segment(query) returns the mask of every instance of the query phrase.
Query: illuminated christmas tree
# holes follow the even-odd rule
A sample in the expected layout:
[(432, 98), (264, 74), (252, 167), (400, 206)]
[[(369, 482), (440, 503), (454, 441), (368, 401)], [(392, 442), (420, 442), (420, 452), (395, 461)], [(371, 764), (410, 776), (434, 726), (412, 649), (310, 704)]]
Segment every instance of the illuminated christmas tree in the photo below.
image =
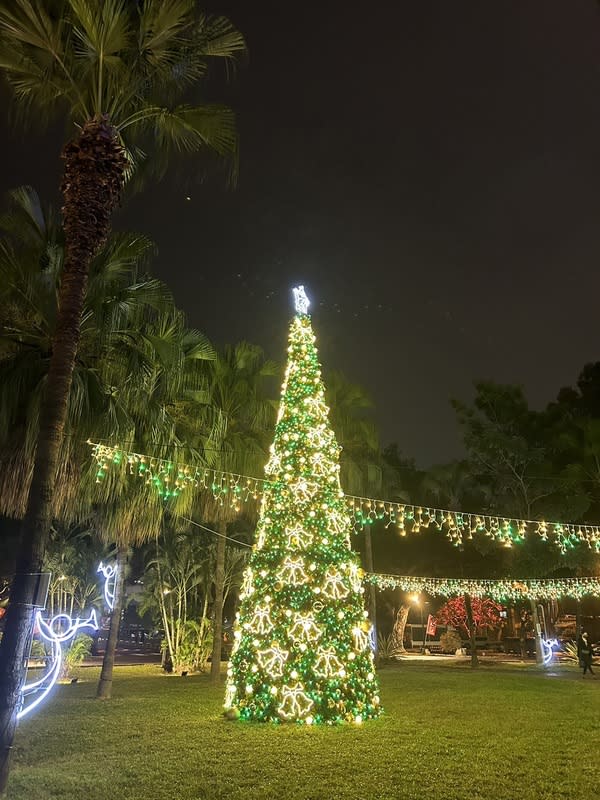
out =
[(299, 721), (307, 724), (353, 722), (357, 724), (381, 714), (359, 560), (350, 547), (351, 521), (339, 479), (339, 447), (330, 426), (319, 362), (303, 287), (295, 288), (296, 312), (289, 334), (289, 357), (273, 444), (265, 470), (267, 478), (253, 551), (244, 576), (233, 651), (229, 665), (225, 708), (242, 719), (268, 721)]

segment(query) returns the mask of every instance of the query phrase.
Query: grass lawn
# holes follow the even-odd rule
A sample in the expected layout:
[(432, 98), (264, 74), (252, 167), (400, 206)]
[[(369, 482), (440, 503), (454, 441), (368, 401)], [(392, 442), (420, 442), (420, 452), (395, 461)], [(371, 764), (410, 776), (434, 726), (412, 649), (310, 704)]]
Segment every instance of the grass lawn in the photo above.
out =
[(82, 670), (85, 682), (59, 688), (44, 710), (22, 724), (17, 738), (8, 798), (14, 800), (197, 800), (218, 798), (267, 800), (441, 798), (491, 798), (503, 800), (594, 797), (600, 790), (600, 680), (582, 680), (574, 668), (560, 667), (567, 677), (539, 673), (535, 667), (512, 668), (484, 667), (476, 672), (464, 668), (416, 663), (385, 668), (380, 671), (384, 717), (361, 727), (321, 728), (251, 724), (228, 721), (221, 716), (222, 690), (211, 689), (206, 677), (164, 677), (157, 667), (117, 667), (113, 701), (101, 702), (93, 699), (97, 669)]

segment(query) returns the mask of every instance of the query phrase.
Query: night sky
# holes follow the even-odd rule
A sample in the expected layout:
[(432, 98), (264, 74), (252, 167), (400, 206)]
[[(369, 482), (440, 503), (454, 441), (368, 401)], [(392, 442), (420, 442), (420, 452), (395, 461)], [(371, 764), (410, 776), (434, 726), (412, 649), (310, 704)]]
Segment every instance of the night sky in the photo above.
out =
[[(553, 398), (560, 386), (574, 382), (584, 362), (600, 359), (600, 245), (600, 7), (592, 0), (471, 0), (356, 4), (325, 0), (321, 4), (225, 0), (203, 4), (229, 16), (246, 35), (250, 53), (234, 84), (216, 92), (240, 111), (241, 163), (238, 189), (228, 192), (216, 178), (192, 185), (178, 175), (136, 197), (116, 219), (116, 227), (142, 230), (154, 238), (160, 249), (155, 271), (169, 283), (190, 321), (218, 343), (246, 339), (265, 346), (270, 356), (283, 360), (293, 283), (303, 282), (313, 300), (313, 318), (325, 367), (339, 369), (371, 391), (384, 442), (394, 441), (422, 466), (460, 455), (460, 435), (448, 397), (470, 398), (475, 378), (522, 383), (536, 408)], [(61, 130), (40, 136), (2, 133), (4, 160), (0, 189), (31, 182), (47, 199), (57, 202)]]

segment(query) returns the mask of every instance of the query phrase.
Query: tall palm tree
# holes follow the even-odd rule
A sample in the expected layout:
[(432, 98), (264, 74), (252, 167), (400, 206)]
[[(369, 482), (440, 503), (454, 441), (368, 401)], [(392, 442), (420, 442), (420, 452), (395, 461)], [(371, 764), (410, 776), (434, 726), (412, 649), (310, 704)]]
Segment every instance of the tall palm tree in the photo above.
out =
[(369, 413), (373, 408), (372, 400), (361, 385), (351, 383), (341, 372), (334, 371), (327, 374), (326, 385), (327, 402), (330, 408), (331, 423), (342, 450), (340, 458), (340, 479), (345, 492), (350, 494), (365, 495), (372, 489), (378, 488), (382, 479), (379, 452), (379, 435)]
[[(0, 215), (0, 305), (3, 320), (0, 330), (0, 513), (19, 518), (25, 513), (40, 424), (40, 410), (52, 353), (53, 336), (58, 312), (57, 293), (64, 257), (64, 241), (57, 218), (42, 208), (37, 195), (31, 188), (23, 187), (9, 194), (6, 212)], [(112, 237), (91, 264), (89, 286), (84, 307), (80, 346), (73, 376), (66, 418), (66, 435), (61, 445), (58, 473), (60, 490), (54, 493), (51, 512), (56, 517), (65, 516), (73, 506), (78, 482), (75, 477), (82, 456), (88, 457), (87, 448), (81, 446), (89, 436), (101, 437), (116, 434), (124, 419), (120, 393), (116, 391), (114, 376), (108, 374), (108, 366), (115, 363), (115, 353), (126, 335), (132, 349), (142, 333), (131, 339), (142, 308), (158, 311), (174, 304), (171, 295), (160, 281), (142, 276), (154, 247), (146, 237), (130, 234), (119, 234)]]
[[(204, 427), (213, 431), (205, 443), (205, 455), (208, 463), (215, 469), (238, 474), (259, 475), (267, 459), (267, 449), (275, 419), (275, 404), (268, 396), (267, 379), (277, 374), (277, 364), (266, 359), (261, 347), (241, 341), (234, 346), (226, 346), (211, 365), (209, 383), (209, 403), (205, 408)], [(214, 580), (213, 647), (211, 658), (211, 680), (216, 683), (219, 679), (222, 648), (222, 628), (225, 580), (227, 525), (238, 513), (229, 502), (203, 500), (204, 515), (217, 520), (216, 560)]]
[(96, 572), (97, 566), (104, 554), (97, 539), (90, 530), (84, 527), (58, 524), (53, 526), (48, 547), (46, 553), (45, 568), (52, 573), (47, 606), (51, 617), (57, 614), (67, 613), (72, 616), (76, 610), (79, 613), (91, 606), (100, 609), (102, 605), (102, 596), (99, 589)]
[[(121, 234), (113, 236), (92, 262), (81, 331), (81, 342), (69, 398), (65, 437), (60, 454), (61, 485), (69, 490), (55, 493), (52, 514), (82, 522), (92, 520), (106, 542), (121, 544), (119, 552), (123, 576), (129, 544), (153, 535), (163, 507), (155, 495), (130, 486), (111, 487), (110, 503), (101, 506), (102, 493), (92, 495), (93, 479), (80, 481), (80, 465), (89, 458), (86, 438), (117, 438), (138, 440), (145, 430), (142, 447), (159, 435), (165, 443), (173, 441), (177, 403), (202, 387), (202, 360), (213, 356), (213, 349), (201, 333), (188, 330), (165, 285), (153, 278), (139, 276), (154, 246), (143, 237)], [(0, 307), (10, 310), (1, 332), (0, 379), (0, 510), (13, 516), (23, 516), (39, 424), (40, 398), (47, 376), (57, 315), (57, 288), (63, 259), (63, 241), (51, 215), (44, 214), (33, 190), (19, 190), (10, 196), (9, 210), (0, 219), (0, 226), (5, 234), (0, 243)], [(110, 692), (117, 627), (113, 626), (113, 634), (105, 654), (104, 693)], [(122, 590), (117, 593), (119, 604), (124, 596)], [(113, 617), (119, 623), (119, 607)]]
[[(347, 494), (363, 496), (398, 496), (398, 477), (396, 472), (387, 466), (382, 456), (377, 429), (369, 414), (373, 407), (372, 400), (362, 386), (350, 382), (340, 372), (332, 372), (326, 378), (326, 393), (330, 411), (331, 423), (341, 448), (340, 463), (340, 479), (342, 487)], [(365, 565), (368, 572), (374, 572), (372, 540), (370, 528), (366, 526), (364, 532)], [(377, 608), (375, 588), (372, 583), (368, 590), (369, 615), (377, 634)]]
[[(120, 331), (110, 357), (104, 359), (98, 370), (104, 385), (116, 387), (121, 418), (117, 427), (126, 446), (139, 452), (154, 452), (159, 457), (175, 463), (205, 464), (202, 452), (193, 446), (189, 447), (181, 435), (181, 406), (189, 406), (188, 411), (196, 408), (196, 417), (202, 412), (207, 383), (205, 362), (214, 359), (214, 350), (203, 334), (187, 328), (182, 314), (173, 307), (158, 313), (141, 308), (138, 317), (130, 319), (127, 327)], [(100, 484), (96, 483), (96, 470), (90, 468), (86, 474), (79, 497), (81, 518), (93, 515), (95, 527), (101, 539), (117, 546), (118, 579), (110, 628), (97, 695), (105, 700), (111, 696), (114, 659), (124, 595), (124, 589), (131, 548), (159, 536), (166, 510), (189, 515), (194, 501), (192, 493), (183, 493), (167, 506), (158, 493), (144, 481), (132, 482), (124, 470), (111, 470)]]
[(76, 135), (63, 149), (65, 168), (62, 185), (65, 240), (65, 261), (60, 287), (59, 315), (54, 335), (52, 356), (40, 414), (41, 423), (27, 510), (22, 529), (22, 541), (0, 653), (0, 792), (6, 784), (8, 769), (7, 758), (16, 723), (16, 711), (31, 626), (34, 588), (27, 574), (41, 571), (50, 515), (50, 507), (71, 382), (79, 340), (81, 318), (90, 261), (106, 239), (126, 176), (152, 150), (159, 150), (162, 158), (173, 152), (192, 153), (212, 150), (224, 157), (235, 155), (237, 144), (233, 114), (227, 107), (184, 103), (205, 75), (209, 61), (215, 57), (230, 61), (245, 48), (243, 37), (226, 19), (199, 14), (194, 0), (107, 0), (97, 5), (85, 0), (16, 0), (0, 9), (0, 67), (14, 93), (22, 116), (34, 119), (37, 126), (57, 113), (68, 120)]
[(422, 484), (422, 489), (425, 497), (431, 497), (433, 502), (449, 510), (456, 511), (462, 507), (466, 499), (476, 492), (480, 495), (484, 494), (474, 474), (473, 465), (463, 460), (433, 466), (427, 472)]
[[(367, 496), (381, 488), (382, 474), (380, 462), (379, 437), (374, 424), (367, 414), (373, 407), (371, 399), (362, 387), (347, 380), (345, 376), (338, 372), (332, 372), (327, 376), (326, 387), (327, 398), (331, 413), (331, 423), (341, 448), (340, 463), (340, 480), (344, 491), (348, 494)], [(365, 565), (368, 571), (373, 572), (372, 538), (370, 530), (367, 526), (364, 533), (365, 549)], [(370, 585), (368, 594), (370, 618), (376, 627), (376, 602), (375, 587)]]

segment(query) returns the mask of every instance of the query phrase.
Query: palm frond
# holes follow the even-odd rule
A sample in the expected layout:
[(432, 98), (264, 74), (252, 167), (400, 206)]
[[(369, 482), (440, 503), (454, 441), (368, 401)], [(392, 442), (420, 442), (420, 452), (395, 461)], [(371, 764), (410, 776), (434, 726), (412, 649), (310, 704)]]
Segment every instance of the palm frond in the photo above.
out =
[(224, 106), (212, 105), (194, 106), (184, 105), (172, 109), (157, 107), (148, 107), (146, 116), (130, 124), (143, 135), (150, 135), (162, 153), (195, 153), (208, 147), (221, 156), (230, 156), (237, 151), (237, 137), (234, 111)]
[(139, 22), (139, 50), (144, 60), (150, 67), (163, 69), (172, 65), (177, 62), (184, 33), (191, 27), (191, 16), (195, 5), (193, 0), (147, 0), (142, 4)]
[(231, 60), (246, 52), (246, 43), (242, 34), (232, 24), (229, 19), (222, 16), (213, 16), (202, 14), (194, 32), (193, 43), (201, 54), (206, 57), (221, 58)]
[(213, 361), (216, 357), (216, 352), (214, 347), (205, 334), (195, 329), (189, 329), (184, 332), (181, 344), (187, 358), (194, 360)]
[(69, 0), (69, 5), (72, 12), (73, 29), (76, 39), (80, 45), (77, 49), (79, 57), (85, 57), (98, 66), (101, 74), (102, 66), (114, 63), (113, 59), (130, 46), (132, 33), (130, 19), (126, 11), (126, 4), (121, 0), (104, 0), (99, 8), (97, 4), (86, 0)]

